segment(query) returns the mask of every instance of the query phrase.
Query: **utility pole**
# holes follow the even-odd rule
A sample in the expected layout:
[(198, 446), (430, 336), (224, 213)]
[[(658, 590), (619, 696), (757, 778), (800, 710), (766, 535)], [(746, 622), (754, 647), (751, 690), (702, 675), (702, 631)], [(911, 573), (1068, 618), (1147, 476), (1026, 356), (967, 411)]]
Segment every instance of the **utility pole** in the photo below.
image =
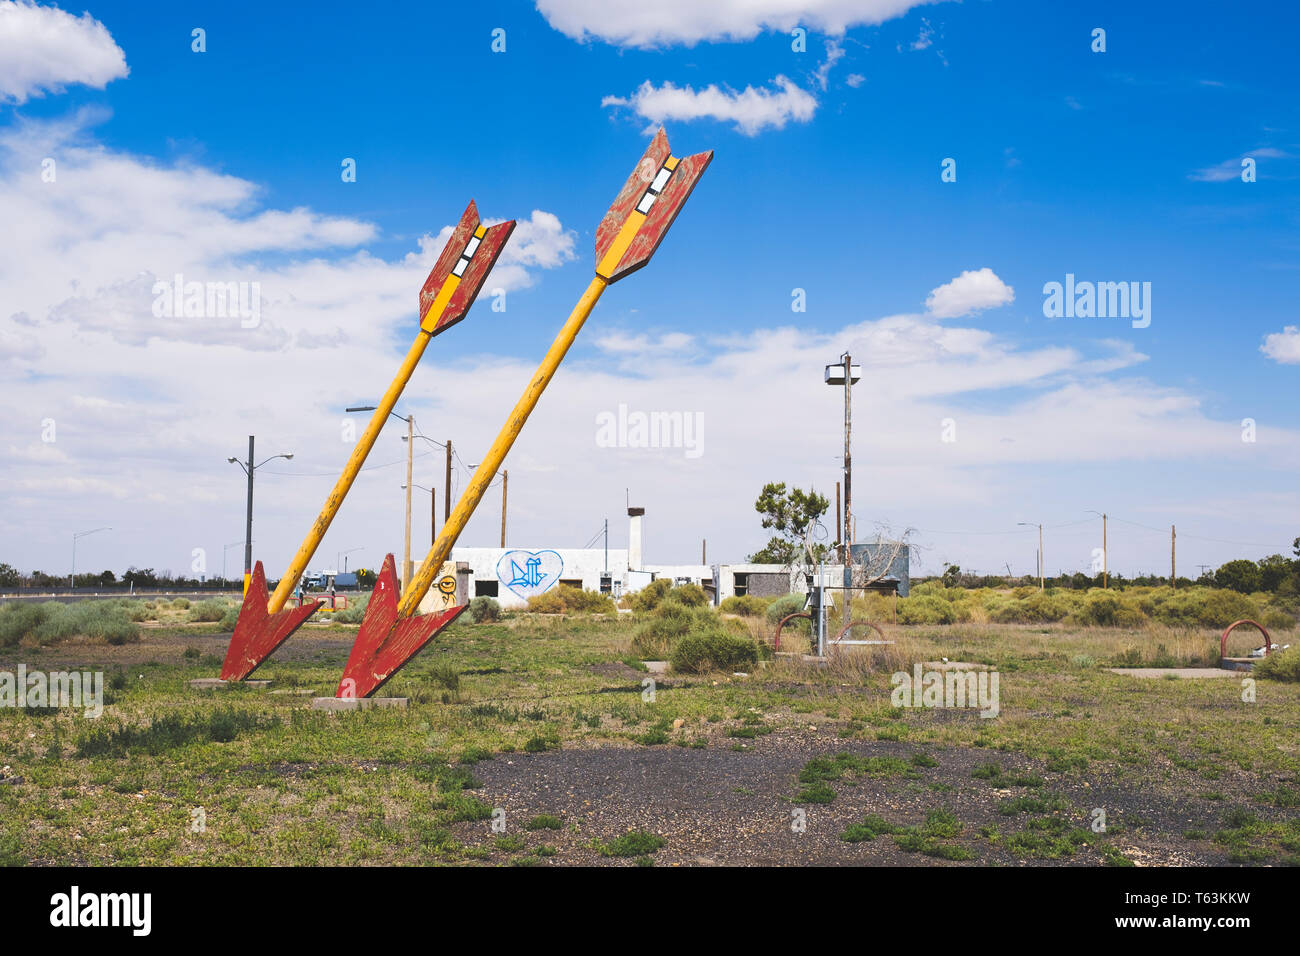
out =
[(847, 565), (845, 546), (842, 535), (843, 527), (841, 517), (841, 482), (836, 481), (836, 534), (839, 539), (839, 556), (842, 565)]
[(1108, 588), (1108, 552), (1107, 529), (1107, 515), (1103, 512), (1103, 589)]
[(445, 490), (444, 503), (444, 525), (449, 520), (451, 507), (450, 499), (451, 495), (451, 481), (453, 448), (451, 439), (447, 439), (446, 444)]
[(508, 475), (508, 470), (504, 470), (503, 475), (502, 500), (501, 519), (501, 543), (500, 545), (503, 550), (506, 546), (506, 525), (507, 503)]
[(1040, 522), (1038, 526), (1039, 534), (1039, 566), (1040, 588), (1040, 593), (1045, 591), (1044, 574), (1045, 576), (1045, 557), (1043, 549), (1043, 527)]
[(707, 539), (702, 539), (702, 550), (701, 565), (707, 565)]
[(1176, 527), (1171, 524), (1171, 588), (1176, 588)]
[(604, 570), (607, 575), (609, 570), (608, 561), (608, 521), (607, 517), (604, 521)]
[(436, 540), (437, 535), (436, 528), (436, 488), (430, 488), (431, 500), (431, 542)]
[(850, 354), (846, 351), (843, 356), (844, 378), (845, 430), (844, 463), (844, 514), (845, 554), (847, 559), (852, 541), (850, 516), (851, 512), (851, 406), (852, 368)]
[(245, 540), (245, 566), (243, 580), (243, 591), (246, 595), (250, 580), (252, 569), (252, 532), (254, 468), (254, 436), (250, 435), (248, 440), (247, 479), (246, 529)]
[(406, 476), (404, 555), (402, 570), (402, 588), (405, 589), (411, 578), (413, 569), (410, 554), (412, 523), (412, 491), (413, 469), (413, 415), (407, 415), (408, 433), (407, 439), (408, 449), (408, 456)]

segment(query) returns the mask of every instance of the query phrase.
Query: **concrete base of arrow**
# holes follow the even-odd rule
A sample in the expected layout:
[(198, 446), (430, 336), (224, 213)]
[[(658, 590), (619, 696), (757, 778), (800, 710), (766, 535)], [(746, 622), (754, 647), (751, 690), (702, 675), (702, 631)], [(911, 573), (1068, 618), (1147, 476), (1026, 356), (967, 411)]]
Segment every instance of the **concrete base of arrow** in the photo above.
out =
[(240, 686), (258, 688), (264, 688), (271, 684), (271, 680), (259, 680), (229, 681), (219, 678), (202, 678), (188, 681), (189, 686), (196, 689), (220, 689), (235, 686)]
[(379, 698), (373, 697), (363, 698), (317, 697), (312, 699), (311, 709), (329, 711), (353, 711), (374, 708), (384, 708), (388, 707), (407, 708), (410, 698)]

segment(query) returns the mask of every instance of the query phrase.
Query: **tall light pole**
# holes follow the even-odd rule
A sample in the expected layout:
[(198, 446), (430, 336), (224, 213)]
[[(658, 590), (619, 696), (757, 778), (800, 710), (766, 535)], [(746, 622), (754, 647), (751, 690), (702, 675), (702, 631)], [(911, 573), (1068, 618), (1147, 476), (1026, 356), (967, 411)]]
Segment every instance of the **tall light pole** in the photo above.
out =
[[(401, 571), (401, 586), (404, 591), (411, 577), (413, 570), (410, 554), (412, 509), (411, 490), (413, 467), (413, 440), (414, 436), (413, 415), (402, 417), (391, 411), (390, 416), (406, 422), (408, 427), (408, 434), (401, 439), (407, 443), (408, 456), (407, 463), (406, 485), (401, 486), (406, 490), (405, 513), (404, 555)], [(349, 407), (344, 410), (348, 413), (374, 411), (375, 405)]]
[[(436, 541), (436, 489), (431, 487), (427, 487), (417, 484), (413, 484), (412, 487), (430, 493), (431, 497), (431, 541)], [(401, 487), (406, 488), (406, 486)]]
[(226, 544), (223, 547), (223, 571), (222, 576), (223, 584), (226, 580), (227, 555), (229, 549), (236, 546), (240, 546), (246, 543), (242, 540)]
[(851, 505), (851, 386), (860, 380), (861, 367), (852, 364), (850, 354), (845, 352), (838, 363), (825, 366), (824, 380), (827, 385), (844, 386), (844, 431), (843, 526), (841, 534), (841, 559), (847, 574), (851, 558), (852, 530)]
[(70, 588), (75, 588), (75, 565), (76, 543), (79, 538), (103, 531), (113, 530), (107, 526), (86, 531), (76, 532), (73, 535), (72, 564), (70, 578)]
[[(1045, 558), (1043, 550), (1043, 527), (1041, 523), (1037, 523), (1039, 535), (1038, 562), (1038, 575), (1040, 579), (1040, 592), (1045, 590), (1044, 578), (1045, 568)], [(1035, 523), (1025, 522), (1017, 522), (1019, 526), (1033, 527)]]
[(252, 571), (252, 526), (254, 474), (256, 469), (270, 461), (279, 458), (290, 460), (294, 457), (292, 453), (275, 455), (261, 462), (254, 464), (254, 436), (250, 435), (248, 445), (248, 458), (246, 463), (231, 456), (227, 462), (239, 465), (246, 473), (247, 479), (246, 531), (245, 544), (245, 565), (243, 581), (243, 590), (246, 594)]
[(1107, 514), (1089, 509), (1089, 513), (1097, 515), (1103, 518), (1103, 589), (1108, 588), (1108, 555), (1107, 532)]
[(339, 566), (340, 558), (342, 561), (342, 570), (346, 572), (347, 555), (364, 549), (364, 547), (358, 547), (341, 551), (336, 553), (336, 573), (340, 570)]

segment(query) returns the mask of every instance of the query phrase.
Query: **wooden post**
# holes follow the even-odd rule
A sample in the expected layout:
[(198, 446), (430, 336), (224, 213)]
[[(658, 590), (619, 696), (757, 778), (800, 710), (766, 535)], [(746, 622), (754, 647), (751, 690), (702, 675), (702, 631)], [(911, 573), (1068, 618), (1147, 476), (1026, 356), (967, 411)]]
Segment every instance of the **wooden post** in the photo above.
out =
[(447, 439), (445, 448), (446, 452), (444, 510), (444, 525), (448, 520), (450, 515), (451, 505), (450, 501), (451, 493), (451, 480), (453, 448), (451, 439)]
[(508, 469), (503, 474), (502, 506), (501, 513), (501, 528), (500, 545), (503, 550), (506, 546), (506, 525), (507, 503), (508, 475)]
[(1176, 529), (1174, 525), (1171, 525), (1171, 588), (1176, 588)]

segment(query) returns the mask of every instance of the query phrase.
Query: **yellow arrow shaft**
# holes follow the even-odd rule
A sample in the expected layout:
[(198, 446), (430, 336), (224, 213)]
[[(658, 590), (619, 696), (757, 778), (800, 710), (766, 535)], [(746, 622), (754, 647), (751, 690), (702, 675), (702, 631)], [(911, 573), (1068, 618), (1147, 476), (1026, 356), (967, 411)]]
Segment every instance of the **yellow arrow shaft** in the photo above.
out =
[(447, 560), (457, 539), (501, 465), (524, 425), (607, 285), (607, 281), (598, 275), (593, 279), (562, 328), (492, 445), (476, 469), (468, 485), (417, 573), (402, 595), (398, 610), (398, 617), (408, 617), (415, 613), (441, 567)]
[(459, 283), (459, 278), (453, 275), (447, 278), (427, 313), (424, 321), (398, 372), (376, 408), (365, 430), (354, 449), (319, 515), (268, 602), (268, 612), (274, 614), (282, 609), (327, 531), (387, 420), (432, 338), (431, 332)]

